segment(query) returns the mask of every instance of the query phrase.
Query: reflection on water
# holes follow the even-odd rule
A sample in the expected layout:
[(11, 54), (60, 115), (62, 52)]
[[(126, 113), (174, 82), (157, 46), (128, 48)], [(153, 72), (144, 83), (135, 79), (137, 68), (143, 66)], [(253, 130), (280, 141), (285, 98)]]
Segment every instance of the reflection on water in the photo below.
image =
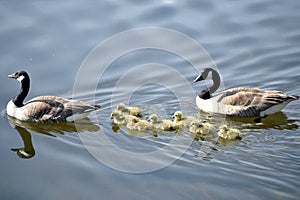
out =
[(255, 129), (272, 129), (270, 128), (281, 130), (295, 130), (299, 128), (299, 126), (297, 124), (300, 120), (288, 119), (288, 117), (283, 112), (279, 112), (268, 116), (267, 117), (262, 119), (260, 123), (254, 123), (254, 118), (230, 118), (231, 121), (234, 122), (238, 123), (242, 128)]
[(21, 158), (26, 158), (24, 159), (31, 158), (35, 155), (35, 150), (32, 143), (31, 134), (25, 128), (18, 126), (16, 126), (15, 129), (17, 130), (21, 137), (24, 145), (24, 147), (18, 148), (12, 148), (11, 150), (17, 153), (17, 155)]
[(20, 158), (31, 158), (35, 156), (35, 150), (32, 141), (31, 133), (28, 131), (32, 131), (41, 134), (53, 137), (56, 137), (55, 134), (63, 134), (69, 132), (76, 132), (78, 133), (87, 131), (90, 132), (96, 132), (100, 130), (100, 126), (91, 121), (87, 118), (80, 120), (75, 123), (68, 122), (52, 123), (46, 123), (44, 124), (40, 123), (28, 122), (24, 122), (14, 118), (7, 116), (7, 118), (10, 124), (19, 134), (23, 142), (24, 147), (18, 148), (11, 148), (11, 150), (17, 153)]
[(129, 135), (135, 137), (146, 137), (150, 135), (150, 136), (157, 137), (158, 132), (157, 131), (153, 129), (153, 130), (142, 131), (134, 130), (127, 129), (127, 127), (123, 125), (119, 125), (112, 123), (111, 126), (111, 130), (116, 133), (118, 133), (122, 130), (121, 129)]

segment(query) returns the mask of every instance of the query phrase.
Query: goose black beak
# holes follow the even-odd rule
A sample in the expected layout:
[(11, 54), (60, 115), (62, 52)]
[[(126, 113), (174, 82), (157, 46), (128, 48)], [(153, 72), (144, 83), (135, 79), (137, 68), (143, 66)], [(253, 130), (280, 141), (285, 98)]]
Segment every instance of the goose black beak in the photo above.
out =
[(14, 78), (15, 79), (16, 78), (15, 74), (8, 75), (9, 78)]
[(204, 77), (203, 79), (202, 74), (200, 74), (196, 79), (195, 78), (193, 82), (195, 82), (193, 83), (204, 80)]
[(34, 149), (32, 152), (27, 152), (23, 149), (25, 148), (13, 148), (10, 150), (16, 152), (19, 157), (22, 158), (26, 159), (34, 157), (35, 153)]

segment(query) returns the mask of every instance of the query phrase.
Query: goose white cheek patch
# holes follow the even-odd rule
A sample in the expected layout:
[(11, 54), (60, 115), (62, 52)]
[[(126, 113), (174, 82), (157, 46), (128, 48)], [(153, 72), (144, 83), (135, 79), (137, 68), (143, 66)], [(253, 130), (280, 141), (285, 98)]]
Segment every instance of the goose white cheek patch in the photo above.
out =
[(18, 78), (17, 79), (19, 82), (23, 82), (22, 81), (25, 77), (23, 75)]
[(213, 80), (212, 74), (211, 70), (208, 74), (208, 75), (206, 79), (207, 80)]

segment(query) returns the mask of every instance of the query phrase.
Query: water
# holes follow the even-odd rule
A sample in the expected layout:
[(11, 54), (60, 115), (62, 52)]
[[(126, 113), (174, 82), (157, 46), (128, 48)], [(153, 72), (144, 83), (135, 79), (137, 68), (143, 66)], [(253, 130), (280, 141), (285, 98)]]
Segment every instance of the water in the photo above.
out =
[[(26, 2), (2, 1), (0, 5), (0, 41), (1, 99), (0, 140), (1, 170), (0, 195), (1, 199), (97, 199), (101, 198), (110, 199), (241, 199), (299, 199), (300, 177), (299, 128), (300, 122), (299, 101), (289, 104), (284, 111), (264, 120), (262, 124), (255, 124), (248, 120), (233, 119), (223, 122), (241, 130), (243, 134), (242, 141), (232, 141), (216, 140), (200, 141), (194, 140), (184, 131), (178, 134), (170, 133), (158, 133), (157, 136), (147, 133), (127, 133), (126, 129), (118, 130), (111, 126), (110, 115), (112, 108), (111, 95), (118, 80), (135, 66), (152, 63), (159, 63), (180, 71), (183, 77), (190, 82), (198, 75), (196, 70), (187, 62), (176, 55), (164, 51), (145, 49), (124, 55), (113, 62), (94, 91), (87, 90), (74, 96), (80, 99), (90, 101), (89, 93), (95, 92), (95, 102), (102, 104), (101, 110), (89, 121), (82, 122), (77, 133), (73, 124), (65, 123), (51, 126), (35, 125), (20, 122), (7, 118), (4, 111), (7, 103), (18, 91), (19, 86), (16, 81), (8, 79), (7, 75), (22, 68), (30, 72), (33, 83), (27, 100), (38, 95), (49, 94), (66, 97), (72, 97), (73, 84), (80, 66), (91, 50), (111, 36), (129, 29), (145, 27), (161, 27), (173, 29), (188, 35), (204, 47), (209, 54), (221, 73), (225, 88), (245, 85), (267, 89), (275, 89), (282, 90), (290, 94), (300, 94), (299, 48), (300, 34), (299, 22), (300, 16), (300, 2), (295, 0), (283, 1), (271, 1), (267, 0), (246, 2), (226, 1), (148, 1), (127, 0), (127, 1), (76, 2), (70, 1), (59, 2), (35, 1)], [(176, 137), (180, 142), (150, 161), (141, 154), (136, 160), (161, 164), (166, 160), (175, 158), (174, 162), (164, 168), (146, 173), (127, 173), (113, 169), (95, 159), (87, 150), (79, 137), (83, 136), (96, 136), (100, 139), (105, 135), (116, 146), (130, 152), (145, 153), (161, 149)], [(131, 96), (121, 93), (114, 97), (116, 101), (126, 99), (126, 103), (144, 108), (146, 116), (153, 112), (158, 113), (160, 117), (171, 118), (172, 113), (181, 108), (185, 114), (197, 115), (193, 96), (183, 92), (182, 102), (179, 102), (172, 90), (181, 87), (183, 82), (179, 81), (168, 88), (152, 83), (141, 86), (135, 85), (135, 91)], [(20, 158), (15, 151), (10, 150), (24, 147), (24, 142), (30, 153), (29, 159)], [(172, 78), (155, 67), (150, 76), (168, 80)], [(185, 152), (178, 158), (174, 155), (183, 145), (185, 141), (190, 144)], [(204, 84), (191, 84), (196, 93)], [(118, 155), (107, 153), (105, 155), (115, 162)], [(103, 152), (109, 152), (110, 146), (102, 143)], [(94, 84), (89, 77), (85, 77), (87, 85)], [(224, 121), (215, 117), (213, 120), (216, 124)], [(140, 78), (136, 76), (132, 85)], [(120, 87), (121, 91), (127, 87)], [(99, 130), (105, 134), (98, 134)]]

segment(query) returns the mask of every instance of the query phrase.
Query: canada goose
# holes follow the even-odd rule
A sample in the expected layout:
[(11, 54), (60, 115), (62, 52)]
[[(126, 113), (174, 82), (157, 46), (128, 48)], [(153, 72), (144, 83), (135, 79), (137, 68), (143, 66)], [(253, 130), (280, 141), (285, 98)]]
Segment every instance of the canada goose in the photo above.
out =
[(53, 96), (41, 96), (34, 98), (30, 100), (24, 104), (23, 102), (29, 91), (30, 85), (30, 79), (28, 73), (24, 71), (19, 71), (7, 77), (17, 79), (21, 84), (21, 88), (19, 94), (14, 98), (8, 102), (7, 107), (7, 114), (10, 116), (22, 121), (26, 121), (46, 123), (55, 122), (69, 121), (73, 121), (79, 119), (86, 118), (89, 114), (91, 112), (100, 108), (100, 105), (92, 105), (81, 101), (64, 99), (64, 98)]
[(187, 116), (183, 117), (183, 115), (181, 111), (176, 111), (173, 116), (174, 120), (174, 124), (175, 123), (183, 127), (190, 127), (190, 125), (192, 121), (196, 120), (196, 117), (192, 116)]
[(145, 120), (143, 120), (135, 116), (129, 116), (129, 121), (127, 125), (127, 128), (131, 130), (144, 131), (153, 129), (152, 128), (152, 127), (150, 123)]
[(115, 110), (113, 111), (112, 111), (111, 115), (111, 119), (113, 119), (114, 123), (120, 125), (126, 125), (128, 121), (128, 116), (123, 116), (119, 111)]
[(163, 120), (159, 121), (158, 118), (159, 117), (155, 114), (151, 114), (149, 117), (148, 121), (150, 121), (150, 124), (153, 125), (154, 128), (160, 131), (174, 131), (178, 129), (179, 129), (179, 125), (170, 120)]
[(224, 125), (220, 126), (218, 134), (219, 136), (225, 139), (233, 140), (236, 139), (241, 139), (241, 134), (239, 130), (238, 129), (228, 128), (228, 126), (227, 125)]
[(284, 108), (291, 101), (299, 99), (299, 96), (288, 95), (280, 91), (273, 90), (269, 91), (260, 89), (259, 88), (241, 87), (233, 88), (214, 95), (211, 95), (220, 87), (220, 78), (219, 74), (215, 69), (209, 68), (205, 68), (200, 74), (194, 81), (195, 82), (212, 79), (213, 81), (212, 86), (202, 91), (196, 98), (196, 103), (199, 109), (209, 113), (214, 113), (228, 116), (239, 117), (265, 117), (268, 115), (278, 112)]
[(117, 110), (121, 112), (123, 114), (132, 115), (140, 118), (144, 115), (142, 115), (142, 110), (137, 107), (126, 107), (125, 104), (121, 103), (117, 105)]
[(206, 135), (215, 133), (216, 132), (216, 128), (211, 125), (213, 124), (211, 124), (207, 121), (202, 121), (202, 122), (198, 120), (193, 120), (191, 123), (190, 129), (189, 130), (191, 133), (200, 134)]

